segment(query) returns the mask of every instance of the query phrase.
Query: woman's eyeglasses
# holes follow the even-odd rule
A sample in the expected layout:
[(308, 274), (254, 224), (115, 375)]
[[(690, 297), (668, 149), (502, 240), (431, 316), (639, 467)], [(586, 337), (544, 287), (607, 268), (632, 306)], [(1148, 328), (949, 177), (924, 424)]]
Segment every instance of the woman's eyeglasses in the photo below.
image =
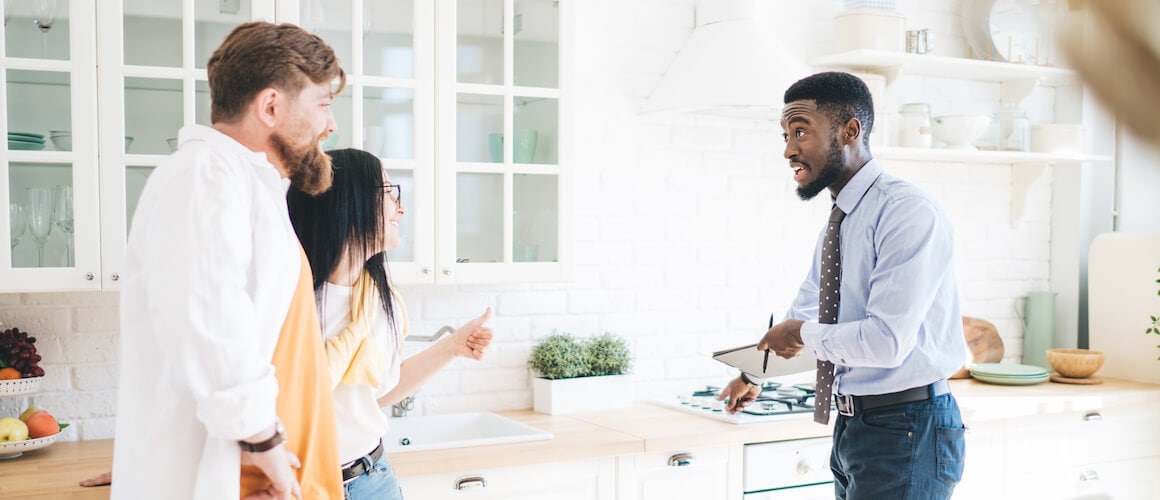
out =
[(401, 203), (401, 184), (383, 184), (379, 186), (384, 189), (391, 198), (397, 203)]

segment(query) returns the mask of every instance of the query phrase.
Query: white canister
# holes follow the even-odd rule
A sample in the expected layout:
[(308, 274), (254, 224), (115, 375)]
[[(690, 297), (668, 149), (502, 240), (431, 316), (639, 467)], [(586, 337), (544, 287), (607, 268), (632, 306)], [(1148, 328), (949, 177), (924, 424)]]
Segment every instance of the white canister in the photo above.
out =
[(1038, 124), (1030, 126), (1030, 150), (1036, 152), (1059, 154), (1078, 154), (1082, 152), (1083, 144), (1082, 126), (1078, 124)]
[(900, 106), (897, 124), (898, 138), (898, 146), (916, 148), (930, 148), (932, 144), (930, 106), (926, 103), (908, 103)]
[(837, 51), (845, 51), (863, 49), (868, 49), (905, 52), (905, 17), (898, 13), (879, 10), (853, 10), (844, 12), (834, 18), (835, 42)]

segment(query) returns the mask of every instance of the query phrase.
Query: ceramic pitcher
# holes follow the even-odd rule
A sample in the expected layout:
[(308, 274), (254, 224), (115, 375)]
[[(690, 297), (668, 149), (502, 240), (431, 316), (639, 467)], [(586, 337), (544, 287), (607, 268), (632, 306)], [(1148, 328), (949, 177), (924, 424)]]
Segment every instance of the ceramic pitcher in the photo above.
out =
[(1054, 341), (1054, 321), (1056, 292), (1032, 292), (1016, 301), (1015, 310), (1022, 323), (1023, 335), (1022, 363), (1051, 369), (1046, 357), (1047, 349), (1052, 348)]

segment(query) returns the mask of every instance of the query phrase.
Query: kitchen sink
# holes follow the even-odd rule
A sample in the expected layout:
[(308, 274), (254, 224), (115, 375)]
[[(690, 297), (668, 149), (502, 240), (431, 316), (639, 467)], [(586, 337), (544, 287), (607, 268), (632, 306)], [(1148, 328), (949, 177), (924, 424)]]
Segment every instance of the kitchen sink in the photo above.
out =
[(440, 449), (511, 443), (552, 439), (551, 433), (504, 416), (488, 412), (472, 412), (466, 413), (420, 416), (410, 416), (390, 419), (390, 429), (383, 438), (384, 449), (388, 454)]

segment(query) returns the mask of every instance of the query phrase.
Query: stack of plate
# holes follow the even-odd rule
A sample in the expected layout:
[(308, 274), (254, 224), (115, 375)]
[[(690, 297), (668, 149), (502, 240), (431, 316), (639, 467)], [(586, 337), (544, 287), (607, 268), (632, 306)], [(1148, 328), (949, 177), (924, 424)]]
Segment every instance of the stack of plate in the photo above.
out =
[(32, 133), (12, 131), (8, 133), (8, 150), (43, 150), (45, 146), (45, 139), (44, 135)]
[(972, 377), (983, 382), (1002, 385), (1031, 385), (1046, 382), (1050, 378), (1047, 370), (1038, 366), (1017, 364), (981, 363), (972, 365), (969, 370)]

